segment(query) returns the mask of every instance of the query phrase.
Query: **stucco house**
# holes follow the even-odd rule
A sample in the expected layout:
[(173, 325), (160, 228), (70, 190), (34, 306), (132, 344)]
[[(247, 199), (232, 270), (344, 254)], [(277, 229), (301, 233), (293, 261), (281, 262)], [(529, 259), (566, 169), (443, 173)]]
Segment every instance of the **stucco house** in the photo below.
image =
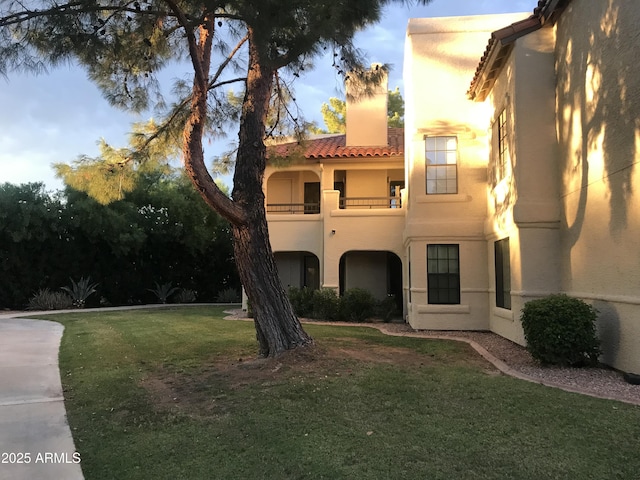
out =
[(401, 297), (406, 321), (415, 329), (489, 330), (523, 345), (524, 337), (519, 318), (524, 302), (560, 291), (593, 304), (599, 311), (599, 330), (605, 363), (627, 372), (640, 373), (640, 63), (634, 57), (640, 46), (640, 3), (635, 0), (541, 0), (533, 13), (417, 19), (410, 20), (407, 31), (404, 68), (405, 132), (386, 129), (386, 85), (381, 86), (379, 97), (350, 106), (347, 112), (347, 135), (313, 139), (305, 149), (305, 160), (285, 168), (269, 167), (265, 179), (269, 229), (283, 284), (342, 289), (362, 285), (380, 296), (391, 292)]
[[(635, 57), (639, 46), (640, 3), (632, 0), (591, 1), (587, 0), (548, 0), (539, 2), (533, 15), (495, 31), (474, 75), (468, 96), (491, 112), (489, 131), (488, 207), (485, 233), (488, 239), (489, 265), (497, 265), (505, 254), (499, 243), (509, 246), (511, 311), (513, 318), (493, 302), (489, 329), (522, 343), (518, 318), (521, 305), (529, 299), (554, 292), (563, 292), (593, 304), (599, 311), (599, 333), (603, 348), (602, 361), (624, 371), (640, 372), (640, 175), (637, 170), (640, 157), (640, 67)], [(495, 278), (500, 269), (492, 269)]]
[[(348, 102), (346, 134), (316, 136), (304, 143), (301, 158), (286, 167), (270, 165), (266, 168), (264, 184), (270, 238), (283, 287), (332, 288), (339, 292), (355, 287), (367, 288), (379, 299), (393, 293), (401, 301), (403, 294), (403, 233), (405, 221), (401, 193), (405, 183), (403, 129), (387, 127), (387, 84), (383, 81), (374, 96), (358, 103)], [(272, 153), (282, 156), (298, 147), (295, 143), (276, 146)]]

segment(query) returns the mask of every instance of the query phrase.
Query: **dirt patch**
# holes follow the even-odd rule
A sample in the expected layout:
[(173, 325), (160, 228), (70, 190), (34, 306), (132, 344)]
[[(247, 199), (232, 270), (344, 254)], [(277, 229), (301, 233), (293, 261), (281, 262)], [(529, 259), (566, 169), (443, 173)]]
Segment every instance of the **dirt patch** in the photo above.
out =
[[(156, 409), (163, 411), (172, 411), (194, 417), (224, 416), (233, 405), (231, 399), (234, 391), (251, 386), (257, 386), (265, 389), (297, 379), (309, 381), (325, 378), (350, 375), (364, 364), (383, 364), (417, 368), (442, 363), (442, 359), (435, 359), (434, 355), (422, 354), (410, 349), (377, 345), (351, 338), (346, 342), (338, 342), (288, 351), (275, 358), (246, 358), (216, 357), (190, 372), (173, 372), (165, 367), (148, 376), (141, 382), (141, 386), (147, 390)], [(491, 370), (483, 360), (477, 360), (473, 355), (457, 357), (457, 364), (474, 365)]]

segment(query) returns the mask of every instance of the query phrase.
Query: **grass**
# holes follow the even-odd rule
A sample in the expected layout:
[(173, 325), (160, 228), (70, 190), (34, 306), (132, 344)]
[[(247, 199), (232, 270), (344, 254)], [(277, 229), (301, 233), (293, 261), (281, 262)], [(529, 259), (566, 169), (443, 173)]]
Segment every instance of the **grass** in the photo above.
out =
[(221, 308), (185, 307), (178, 309), (66, 314), (53, 317), (66, 326), (59, 357), (68, 415), (86, 479), (506, 479), (636, 479), (639, 471), (640, 407), (572, 394), (501, 376), (463, 343), (385, 336), (372, 329), (310, 325), (305, 328), (316, 340), (318, 346), (276, 359), (255, 359), (257, 348), (252, 322), (224, 321)]

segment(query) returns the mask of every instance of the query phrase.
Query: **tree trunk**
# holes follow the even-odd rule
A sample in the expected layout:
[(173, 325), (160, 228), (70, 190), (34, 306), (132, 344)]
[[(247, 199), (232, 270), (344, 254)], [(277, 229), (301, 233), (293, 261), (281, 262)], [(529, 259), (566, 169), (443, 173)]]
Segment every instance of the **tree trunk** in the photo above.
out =
[(293, 310), (279, 279), (274, 257), (269, 240), (264, 197), (262, 185), (266, 161), (266, 149), (264, 144), (265, 124), (274, 73), (272, 69), (260, 62), (260, 56), (255, 46), (250, 29), (249, 34), (249, 65), (246, 90), (240, 124), (238, 149), (234, 179), (233, 200), (244, 212), (245, 222), (232, 224), (235, 257), (241, 281), (251, 302), (261, 355), (273, 356), (290, 349), (311, 344), (312, 340), (303, 329)]
[(273, 254), (270, 245), (264, 217), (260, 219), (260, 215), (255, 215), (246, 226), (233, 226), (234, 250), (240, 278), (251, 302), (258, 341), (260, 345), (260, 354), (264, 356), (274, 356), (284, 351), (312, 343), (312, 339), (306, 334), (294, 312), (278, 277)]
[[(245, 97), (243, 103), (239, 134), (239, 143), (234, 178), (233, 201), (225, 196), (215, 184), (205, 166), (202, 140), (207, 111), (209, 64), (215, 18), (211, 15), (198, 29), (198, 37), (191, 31), (188, 36), (190, 55), (195, 72), (190, 115), (183, 133), (183, 152), (186, 172), (207, 203), (231, 223), (233, 232), (235, 258), (241, 281), (251, 301), (261, 355), (274, 356), (287, 350), (311, 344), (313, 340), (304, 331), (292, 308), (287, 296), (280, 283), (269, 240), (262, 184), (266, 162), (266, 149), (264, 143), (265, 125), (274, 74), (273, 69), (262, 62), (254, 40), (252, 28), (248, 29), (249, 47), (249, 59)], [(181, 13), (176, 3), (169, 1), (177, 15)], [(186, 27), (188, 20), (182, 15), (181, 21)]]

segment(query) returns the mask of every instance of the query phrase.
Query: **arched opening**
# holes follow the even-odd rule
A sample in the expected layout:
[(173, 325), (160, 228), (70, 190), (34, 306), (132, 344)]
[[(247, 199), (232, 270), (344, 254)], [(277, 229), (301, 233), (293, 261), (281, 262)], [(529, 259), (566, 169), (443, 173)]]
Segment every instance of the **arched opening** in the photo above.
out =
[(350, 251), (343, 254), (340, 260), (339, 271), (340, 295), (350, 288), (361, 288), (370, 291), (376, 299), (381, 300), (390, 295), (394, 296), (399, 310), (402, 311), (403, 299), (402, 276), (402, 261), (395, 253), (386, 251)]
[(321, 195), (320, 184), (320, 179), (316, 173), (308, 170), (298, 171), (287, 171), (274, 172), (268, 179), (266, 193), (267, 203), (267, 213), (274, 214), (316, 214), (320, 213), (320, 199)]
[(275, 252), (274, 255), (280, 280), (285, 290), (292, 287), (301, 288), (306, 287), (310, 289), (318, 289), (320, 286), (320, 270), (318, 257), (312, 253), (308, 252)]

